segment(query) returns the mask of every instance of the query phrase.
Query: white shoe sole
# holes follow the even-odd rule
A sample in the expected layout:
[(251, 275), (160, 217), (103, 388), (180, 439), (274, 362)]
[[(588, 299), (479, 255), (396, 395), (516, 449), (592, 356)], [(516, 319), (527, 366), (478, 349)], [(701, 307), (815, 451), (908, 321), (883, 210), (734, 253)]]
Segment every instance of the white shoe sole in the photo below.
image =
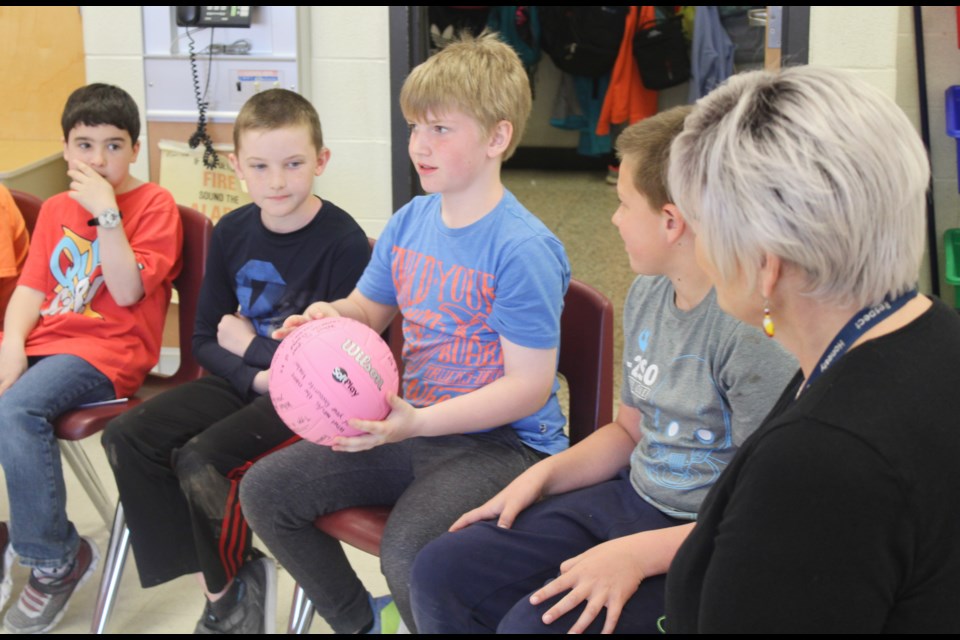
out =
[(11, 543), (8, 544), (2, 560), (3, 564), (3, 578), (0, 584), (0, 612), (6, 605), (12, 592), (13, 581), (11, 574), (16, 555)]
[(262, 558), (265, 563), (266, 575), (264, 611), (264, 630), (265, 634), (276, 634), (276, 609), (277, 587), (277, 570), (275, 561), (271, 558)]

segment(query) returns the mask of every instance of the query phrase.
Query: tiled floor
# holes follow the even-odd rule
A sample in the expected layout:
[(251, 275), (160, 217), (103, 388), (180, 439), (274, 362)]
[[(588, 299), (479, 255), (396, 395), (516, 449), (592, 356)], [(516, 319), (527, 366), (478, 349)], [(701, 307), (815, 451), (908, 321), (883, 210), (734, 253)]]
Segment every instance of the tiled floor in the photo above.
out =
[[(126, 567), (114, 610), (105, 630), (109, 633), (192, 633), (203, 607), (203, 597), (195, 578), (190, 575), (150, 589), (140, 588), (132, 553)], [(68, 514), (82, 535), (92, 537), (104, 555), (109, 541), (109, 528), (100, 517), (69, 467), (65, 467), (68, 496)], [(97, 570), (94, 580), (79, 589), (55, 633), (88, 633), (103, 563), (101, 556), (101, 569)], [(367, 588), (377, 594), (386, 593), (386, 584), (379, 572), (378, 559), (349, 548), (350, 559)], [(111, 495), (116, 496), (112, 475), (97, 436), (81, 443)], [(294, 582), (281, 568), (278, 578), (277, 628), (280, 633), (286, 628)], [(27, 569), (17, 566), (13, 572), (15, 584), (9, 607), (15, 603), (16, 597), (28, 577)], [(331, 633), (321, 618), (314, 617), (311, 633)], [(4, 487), (0, 518), (7, 521), (8, 513)]]
[[(574, 276), (591, 284), (607, 294), (617, 307), (615, 352), (620, 352), (620, 312), (624, 295), (632, 279), (620, 239), (610, 220), (617, 203), (615, 188), (604, 183), (602, 174), (551, 173), (532, 171), (512, 171), (505, 174), (505, 183), (530, 210), (541, 217), (566, 245)], [(140, 587), (131, 555), (115, 607), (107, 628), (107, 633), (191, 633), (201, 613), (203, 598), (195, 579), (190, 576), (147, 590)], [(70, 469), (65, 469), (69, 515), (81, 533), (94, 539), (104, 554), (108, 545), (109, 529), (99, 516)], [(56, 633), (86, 633), (89, 629), (97, 585), (101, 574), (99, 569), (94, 579), (77, 592)], [(347, 553), (370, 592), (380, 594), (387, 590), (376, 558), (350, 548)], [(115, 496), (115, 487), (98, 438), (94, 437), (82, 443), (109, 492)], [(280, 632), (286, 627), (293, 586), (293, 580), (281, 569), (278, 582), (277, 628)], [(15, 582), (12, 604), (27, 578), (27, 570), (17, 566), (13, 571)], [(330, 633), (329, 629), (320, 618), (314, 618), (313, 633)], [(5, 486), (0, 499), (0, 519), (8, 520)], [(618, 382), (620, 370), (614, 369)]]

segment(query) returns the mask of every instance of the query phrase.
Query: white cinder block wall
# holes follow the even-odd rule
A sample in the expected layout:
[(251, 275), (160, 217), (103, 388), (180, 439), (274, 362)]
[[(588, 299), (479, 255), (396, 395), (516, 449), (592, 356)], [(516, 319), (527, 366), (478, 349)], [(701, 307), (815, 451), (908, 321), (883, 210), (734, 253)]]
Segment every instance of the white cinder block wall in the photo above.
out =
[[(377, 237), (391, 214), (390, 105), (388, 50), (388, 7), (313, 7), (309, 9), (310, 97), (321, 117), (326, 145), (333, 151), (329, 168), (317, 182), (317, 192), (353, 214), (370, 236)], [(107, 82), (123, 87), (143, 106), (145, 101), (141, 7), (82, 6), (86, 57), (87, 82)], [(133, 172), (140, 180), (148, 177), (147, 155), (143, 152)], [(147, 140), (144, 132), (140, 142), (146, 150)]]
[(86, 79), (88, 83), (101, 82), (120, 86), (130, 94), (140, 107), (141, 121), (141, 152), (131, 174), (141, 180), (149, 180), (149, 173), (145, 113), (146, 97), (143, 58), (143, 32), (140, 6), (81, 6), (82, 24), (86, 57)]
[(393, 211), (391, 202), (392, 184), (391, 170), (390, 113), (394, 96), (390, 94), (388, 8), (384, 6), (370, 7), (327, 6), (311, 8), (311, 98), (321, 117), (326, 145), (332, 150), (331, 163), (320, 180), (320, 193), (352, 214), (371, 237), (378, 237)]
[[(811, 6), (810, 45), (810, 63), (843, 68), (856, 73), (893, 97), (920, 130), (919, 87), (916, 60), (912, 7), (847, 7)], [(933, 189), (938, 241), (938, 272), (942, 297), (950, 304), (954, 299), (954, 289), (942, 280), (945, 262), (942, 238), (945, 229), (960, 226), (960, 208), (955, 141), (945, 134), (945, 91), (951, 84), (960, 84), (960, 51), (958, 47), (955, 8), (951, 6), (925, 6), (923, 10), (923, 21), (931, 155), (933, 171)], [(920, 270), (920, 286), (922, 291), (931, 291), (929, 255)]]
[(810, 6), (809, 64), (849, 70), (881, 89), (891, 98), (895, 97), (897, 77), (896, 61), (897, 57), (897, 31), (899, 7), (856, 7)]

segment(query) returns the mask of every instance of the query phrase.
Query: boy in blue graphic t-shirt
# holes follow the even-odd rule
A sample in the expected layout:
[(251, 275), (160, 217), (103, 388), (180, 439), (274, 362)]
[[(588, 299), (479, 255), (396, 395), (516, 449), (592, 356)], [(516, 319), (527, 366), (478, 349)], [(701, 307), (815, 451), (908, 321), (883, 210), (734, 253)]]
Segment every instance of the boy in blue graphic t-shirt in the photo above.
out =
[(339, 543), (313, 527), (315, 517), (347, 506), (394, 505), (381, 546), (381, 566), (401, 617), (412, 628), (407, 591), (410, 567), (419, 548), (444, 531), (465, 510), (481, 504), (539, 459), (566, 447), (563, 418), (555, 394), (560, 315), (570, 270), (561, 242), (501, 185), (500, 165), (518, 145), (531, 105), (529, 81), (515, 52), (492, 35), (455, 42), (411, 72), (401, 91), (400, 104), (410, 124), (409, 152), (427, 196), (415, 198), (391, 218), (356, 289), (344, 299), (310, 306), (303, 317), (288, 320), (284, 333), (310, 318), (341, 315), (360, 320), (380, 332), (399, 310), (403, 317), (404, 398), (391, 397), (392, 413), (382, 421), (350, 421), (366, 435), (337, 438), (332, 449), (303, 442), (258, 461), (241, 485), (241, 503), (255, 531), (304, 589), (316, 609), (338, 633), (389, 629), (388, 618), (397, 619), (390, 598), (371, 598), (354, 573)]

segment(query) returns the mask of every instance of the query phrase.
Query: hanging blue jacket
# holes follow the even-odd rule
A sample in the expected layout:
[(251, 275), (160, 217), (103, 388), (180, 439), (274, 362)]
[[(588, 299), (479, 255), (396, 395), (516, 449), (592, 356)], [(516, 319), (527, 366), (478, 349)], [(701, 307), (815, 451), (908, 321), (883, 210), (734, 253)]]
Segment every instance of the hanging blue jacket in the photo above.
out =
[(734, 47), (721, 22), (717, 6), (697, 6), (694, 22), (694, 32), (691, 53), (691, 78), (689, 84), (688, 102), (692, 103), (709, 92), (733, 74)]

